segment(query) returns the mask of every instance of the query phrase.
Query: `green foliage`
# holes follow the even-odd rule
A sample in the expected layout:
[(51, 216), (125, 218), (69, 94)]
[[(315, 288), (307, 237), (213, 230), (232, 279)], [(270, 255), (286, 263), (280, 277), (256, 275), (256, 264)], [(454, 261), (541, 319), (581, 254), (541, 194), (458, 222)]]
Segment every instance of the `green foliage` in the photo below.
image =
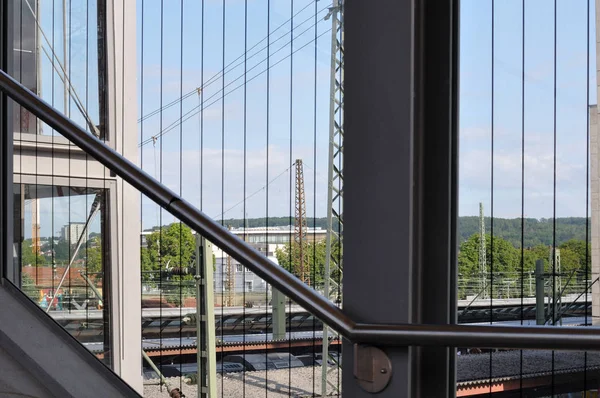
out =
[[(540, 219), (526, 218), (524, 224), (524, 248), (530, 248), (541, 245), (552, 246), (554, 236), (553, 232), (554, 224), (552, 219)], [(556, 218), (556, 244), (560, 246), (570, 240), (584, 241), (586, 236), (586, 219), (581, 217)], [(517, 248), (521, 246), (521, 218), (510, 219), (494, 218), (494, 236), (506, 240)], [(459, 217), (459, 226), (460, 242), (464, 242), (472, 235), (479, 231), (479, 219), (476, 215)], [(250, 219), (238, 219), (218, 220), (224, 225), (229, 225), (234, 228), (239, 228), (245, 225), (249, 228), (260, 227), (266, 227), (267, 218), (252, 218)], [(286, 226), (293, 225), (293, 218), (287, 217), (269, 217), (268, 221), (269, 227)], [(327, 229), (327, 218), (308, 218), (307, 223), (309, 227)], [(491, 232), (491, 218), (485, 217), (486, 231)], [(152, 227), (151, 231), (156, 231), (160, 227)]]
[[(248, 228), (265, 227), (268, 219), (264, 218), (239, 219), (217, 220), (217, 222), (223, 225), (232, 227), (233, 228), (241, 228), (245, 226)], [(294, 220), (289, 217), (269, 217), (268, 220), (269, 227), (276, 227), (294, 225)], [(327, 218), (323, 217), (324, 218), (307, 218), (307, 225), (311, 228), (318, 228), (327, 229)], [(154, 226), (146, 231), (155, 231), (159, 230), (159, 226)], [(338, 230), (337, 226), (334, 225), (334, 229)]]
[(189, 297), (195, 296), (195, 281), (194, 276), (190, 274), (187, 274), (182, 276), (178, 275), (173, 275), (166, 281), (162, 285), (165, 295), (166, 301), (177, 306), (182, 306), (185, 299)]
[(141, 252), (142, 270), (147, 271), (163, 269), (168, 263), (170, 267), (185, 267), (189, 266), (195, 253), (195, 239), (190, 228), (184, 224), (178, 223), (174, 223), (166, 227), (147, 236), (146, 240), (147, 244), (147, 248), (143, 248)]
[[(486, 259), (487, 271), (495, 273), (505, 273), (520, 272), (520, 252), (506, 240), (494, 237), (493, 243), (490, 235), (486, 235)], [(463, 242), (460, 246), (458, 257), (459, 275), (462, 277), (472, 277), (479, 274), (479, 234), (473, 234), (469, 239)]]
[[(492, 272), (495, 279), (495, 295), (501, 279), (515, 281), (515, 286), (520, 278), (529, 278), (529, 274), (535, 271), (536, 260), (543, 260), (545, 272), (552, 272), (552, 251), (550, 246), (540, 245), (522, 249), (514, 246), (508, 241), (499, 237), (494, 237), (492, 250), (492, 240), (490, 235), (486, 235), (486, 270), (488, 274)], [(459, 296), (463, 299), (469, 286), (473, 289), (469, 292), (473, 294), (481, 277), (479, 267), (479, 236), (476, 232), (460, 244), (458, 260), (459, 281), (463, 282), (459, 286)], [(586, 263), (589, 278), (590, 258), (590, 250), (586, 248), (585, 242), (571, 238), (560, 245), (561, 271), (567, 278), (573, 273), (573, 282), (578, 279), (581, 281), (585, 280)]]
[(32, 277), (25, 273), (22, 273), (21, 288), (21, 289), (28, 297), (34, 301), (36, 301), (37, 300), (38, 290), (34, 280)]
[[(321, 286), (323, 282), (326, 256), (326, 241), (319, 241), (317, 242), (304, 244), (304, 254), (307, 258), (307, 262), (309, 266), (309, 276), (311, 281), (311, 285), (316, 286)], [(299, 255), (299, 251), (300, 247), (294, 243), (290, 244), (288, 243), (282, 248), (276, 250), (275, 254), (279, 264), (287, 270), (295, 274), (296, 267), (295, 262)], [(333, 256), (339, 255), (339, 245), (335, 241), (333, 244)], [(336, 278), (335, 273), (331, 277)]]
[(46, 265), (46, 260), (43, 256), (34, 254), (32, 243), (31, 239), (27, 239), (22, 242), (21, 251), (21, 261), (22, 265), (27, 266), (41, 266)]
[(62, 238), (55, 242), (52, 248), (54, 252), (54, 260), (57, 264), (62, 263), (68, 263), (70, 260), (70, 256), (74, 251), (74, 247), (72, 247), (66, 239)]
[(88, 241), (85, 249), (82, 254), (87, 257), (87, 262), (86, 264), (88, 273), (102, 272), (103, 268), (103, 251), (101, 238), (100, 236), (96, 236)]
[[(538, 219), (526, 218), (524, 221), (524, 247), (529, 248), (541, 245), (550, 246), (554, 243), (554, 223), (552, 219)], [(586, 218), (569, 217), (569, 218), (556, 218), (556, 244), (559, 246), (570, 240), (585, 241), (586, 235)], [(509, 241), (514, 247), (521, 247), (521, 218), (510, 219), (494, 218), (494, 236)], [(459, 226), (460, 242), (467, 240), (472, 235), (478, 233), (479, 227), (479, 217), (475, 216), (469, 216), (465, 217), (459, 217)], [(487, 233), (491, 231), (491, 218), (487, 217), (484, 220)]]

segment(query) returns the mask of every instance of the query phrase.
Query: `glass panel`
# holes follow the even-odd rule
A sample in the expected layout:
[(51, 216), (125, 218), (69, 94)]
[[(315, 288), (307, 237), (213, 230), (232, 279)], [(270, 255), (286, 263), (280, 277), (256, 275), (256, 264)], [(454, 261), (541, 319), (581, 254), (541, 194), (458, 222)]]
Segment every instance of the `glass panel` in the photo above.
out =
[[(596, 91), (594, 12), (594, 2), (557, 2), (509, 0), (495, 1), (463, 0), (461, 4), (460, 75), (460, 139), (458, 293), (458, 322), (479, 325), (521, 325), (594, 327), (599, 308), (594, 304), (597, 283), (591, 271), (598, 266), (592, 256), (597, 248), (597, 231), (598, 153)], [(467, 349), (458, 347), (458, 394), (466, 395), (476, 382), (482, 394), (502, 391), (511, 396), (557, 396), (566, 393), (582, 396), (581, 392), (593, 388), (588, 372), (594, 355), (578, 352)]]
[[(103, 41), (99, 40), (98, 32), (104, 30), (103, 14), (98, 12), (98, 7), (104, 7), (104, 2), (100, 0), (91, 0), (84, 2), (62, 1), (15, 0), (13, 24), (14, 50), (12, 75), (35, 93), (83, 127), (103, 140), (105, 136), (105, 95), (106, 59)], [(15, 104), (13, 121), (14, 132), (26, 134), (58, 135), (55, 131), (37, 120), (30, 112)], [(33, 140), (25, 134), (19, 138), (25, 140)]]
[(71, 333), (77, 340), (86, 345), (107, 364), (111, 364), (110, 353), (111, 344), (110, 321), (107, 296), (110, 266), (105, 217), (107, 213), (105, 189), (27, 184), (14, 184), (15, 227), (15, 249), (16, 263), (21, 275), (21, 286), (24, 293)]

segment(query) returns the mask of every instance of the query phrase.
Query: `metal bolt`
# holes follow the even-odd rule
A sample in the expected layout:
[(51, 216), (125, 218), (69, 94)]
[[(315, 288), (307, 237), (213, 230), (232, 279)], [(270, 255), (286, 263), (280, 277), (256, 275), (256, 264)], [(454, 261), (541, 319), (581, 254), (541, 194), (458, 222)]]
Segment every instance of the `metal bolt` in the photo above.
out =
[(381, 375), (382, 374), (386, 374), (387, 373), (387, 369), (383, 368), (380, 370)]

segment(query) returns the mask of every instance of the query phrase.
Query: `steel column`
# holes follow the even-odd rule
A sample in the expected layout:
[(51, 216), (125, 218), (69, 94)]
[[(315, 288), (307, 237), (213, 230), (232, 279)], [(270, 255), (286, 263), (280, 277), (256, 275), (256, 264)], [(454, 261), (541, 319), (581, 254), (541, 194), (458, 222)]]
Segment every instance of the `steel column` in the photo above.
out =
[[(345, 252), (343, 309), (352, 319), (372, 323), (425, 323), (433, 325), (454, 324), (456, 313), (456, 270), (455, 259), (457, 148), (455, 59), (456, 5), (451, 1), (379, 1), (376, 5), (356, 0), (346, 0), (345, 5), (345, 70), (344, 197)], [(377, 396), (388, 397), (442, 397), (454, 395), (454, 350), (446, 347), (404, 348), (384, 347), (391, 361), (393, 376), (388, 386)], [(353, 347), (346, 343), (344, 347), (343, 396), (366, 397), (372, 395), (359, 388), (354, 374)], [(367, 251), (365, 247), (377, 247), (377, 251)]]
[[(345, 108), (344, 133), (344, 283), (343, 311), (358, 322), (379, 323), (409, 323), (413, 321), (413, 270), (410, 265), (415, 261), (413, 237), (414, 190), (414, 121), (413, 78), (415, 25), (413, 1), (380, 0), (375, 4), (359, 0), (346, 0), (344, 12), (345, 46), (344, 60), (345, 76), (344, 104)], [(384, 349), (392, 362), (393, 376), (387, 388), (376, 395), (383, 397), (411, 397), (412, 386), (410, 375), (412, 364), (410, 347), (389, 347)], [(343, 353), (342, 389), (346, 398), (372, 397), (370, 393), (362, 390), (354, 376), (354, 356), (353, 345), (344, 340)], [(378, 250), (366, 250), (370, 246)]]
[[(458, 19), (459, 12), (457, 0), (431, 1), (424, 0), (415, 2), (415, 105), (415, 144), (414, 174), (416, 182), (413, 243), (415, 243), (413, 307), (413, 322), (435, 325), (455, 324), (457, 320), (457, 304), (458, 168)], [(454, 347), (417, 347), (413, 351), (412, 381), (414, 385), (410, 396), (416, 397), (446, 397), (455, 395), (455, 364), (456, 356)], [(435, 383), (430, 379), (435, 374)]]

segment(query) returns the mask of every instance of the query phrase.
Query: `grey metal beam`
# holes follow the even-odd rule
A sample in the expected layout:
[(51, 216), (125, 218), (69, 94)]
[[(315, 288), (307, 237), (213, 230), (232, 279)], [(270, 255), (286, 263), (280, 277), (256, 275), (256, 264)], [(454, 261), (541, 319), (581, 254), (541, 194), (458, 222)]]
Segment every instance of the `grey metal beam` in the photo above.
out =
[[(15, 262), (14, 249), (14, 233), (13, 228), (7, 228), (14, 225), (13, 192), (13, 165), (12, 148), (13, 144), (12, 133), (12, 103), (4, 93), (0, 97), (0, 200), (0, 225), (4, 226), (0, 231), (0, 253), (1, 259), (0, 274), (20, 284), (20, 272), (13, 267)], [(13, 10), (13, 1), (3, 1), (0, 5), (0, 67), (4, 70), (10, 71), (13, 63), (13, 37), (12, 30)]]
[[(416, 247), (413, 238), (415, 203), (415, 177), (413, 173), (416, 157), (414, 150), (414, 51), (415, 30), (414, 1), (381, 0), (376, 3), (358, 0), (346, 0), (345, 5), (345, 61), (344, 212), (344, 266), (343, 307), (352, 319), (367, 323), (407, 324), (414, 321), (415, 294), (413, 266)], [(384, 351), (391, 361), (393, 375), (386, 389), (376, 395), (382, 397), (412, 397), (411, 362), (412, 353), (409, 347), (385, 347)], [(373, 396), (360, 387), (354, 373), (353, 345), (344, 341), (342, 390), (345, 397), (360, 398)], [(364, 249), (368, 247), (378, 247), (375, 251)]]
[[(458, 231), (457, 220), (458, 198), (458, 60), (458, 1), (450, 0), (415, 1), (415, 105), (414, 134), (415, 156), (414, 171), (415, 175), (414, 226), (415, 258), (413, 262), (413, 322), (434, 325), (457, 324), (457, 241)], [(413, 350), (413, 387), (412, 397), (446, 397), (455, 395), (455, 349), (444, 347), (421, 347)], [(435, 375), (435, 382), (431, 382), (431, 376)]]
[[(386, 318), (377, 323), (357, 323), (349, 315), (362, 318), (347, 309), (341, 310), (290, 273), (267, 258), (261, 253), (174, 193), (117, 152), (78, 126), (4, 72), (0, 70), (0, 89), (104, 165), (170, 213), (215, 244), (267, 282), (323, 321), (350, 341), (377, 345), (404, 346), (450, 346), (524, 348), (582, 350), (600, 350), (600, 335), (593, 330), (582, 328), (490, 327), (454, 325), (413, 325), (402, 322), (395, 323), (395, 312), (385, 308), (375, 308), (376, 314), (387, 313)], [(385, 297), (388, 293), (377, 286), (372, 294)], [(408, 259), (392, 257), (396, 264), (401, 264)], [(397, 112), (390, 105), (385, 112)], [(377, 138), (378, 126), (370, 138)], [(369, 258), (365, 264), (371, 266), (373, 258)], [(365, 146), (364, 150), (368, 153), (372, 148)], [(374, 162), (382, 162), (381, 155)], [(386, 242), (396, 242), (387, 237)], [(349, 291), (347, 283), (344, 290)], [(364, 281), (373, 281), (369, 277)]]

